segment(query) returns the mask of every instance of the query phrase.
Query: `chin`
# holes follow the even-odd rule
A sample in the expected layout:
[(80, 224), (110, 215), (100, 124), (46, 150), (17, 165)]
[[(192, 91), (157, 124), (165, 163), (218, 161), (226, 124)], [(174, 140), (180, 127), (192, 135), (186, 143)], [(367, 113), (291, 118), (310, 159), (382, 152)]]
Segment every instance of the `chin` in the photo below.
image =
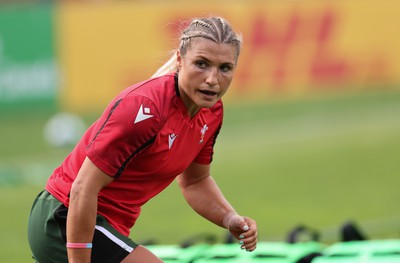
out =
[(214, 106), (218, 100), (214, 100), (216, 101), (209, 101), (200, 103), (199, 106), (202, 108), (210, 108)]

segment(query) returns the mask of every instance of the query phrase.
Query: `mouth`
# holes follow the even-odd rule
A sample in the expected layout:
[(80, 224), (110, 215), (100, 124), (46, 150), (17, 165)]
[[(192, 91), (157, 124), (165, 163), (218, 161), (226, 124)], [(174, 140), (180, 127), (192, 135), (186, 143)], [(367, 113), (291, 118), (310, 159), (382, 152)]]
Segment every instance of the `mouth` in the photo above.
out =
[(214, 91), (208, 90), (199, 90), (200, 93), (208, 97), (213, 97), (218, 95), (218, 93)]

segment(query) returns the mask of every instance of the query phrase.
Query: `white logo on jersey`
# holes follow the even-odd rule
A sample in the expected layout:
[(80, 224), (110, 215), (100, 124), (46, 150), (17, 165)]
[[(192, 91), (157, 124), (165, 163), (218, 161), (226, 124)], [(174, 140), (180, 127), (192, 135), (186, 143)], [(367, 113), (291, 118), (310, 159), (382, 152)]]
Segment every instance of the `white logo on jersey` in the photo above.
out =
[(134, 123), (135, 124), (139, 122), (143, 121), (150, 118), (154, 116), (150, 114), (150, 108), (143, 108), (143, 103), (140, 107), (135, 120)]
[(206, 132), (208, 129), (208, 127), (206, 123), (201, 130), (200, 133), (201, 131), (201, 140), (199, 141), (200, 145), (204, 140), (204, 137)]
[(168, 139), (169, 141), (169, 149), (171, 149), (172, 145), (174, 142), (174, 141), (178, 135), (176, 135), (173, 133), (171, 134), (170, 134)]

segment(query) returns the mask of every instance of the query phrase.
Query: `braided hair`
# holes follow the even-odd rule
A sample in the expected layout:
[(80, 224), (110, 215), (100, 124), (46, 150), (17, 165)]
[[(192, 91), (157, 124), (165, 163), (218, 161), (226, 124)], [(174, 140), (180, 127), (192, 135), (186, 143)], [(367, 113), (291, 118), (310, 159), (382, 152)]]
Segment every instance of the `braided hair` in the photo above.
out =
[[(191, 46), (191, 40), (198, 38), (204, 38), (212, 41), (219, 44), (233, 44), (236, 48), (236, 60), (239, 56), (242, 42), (241, 38), (238, 34), (234, 32), (230, 24), (224, 19), (220, 17), (210, 17), (208, 18), (194, 18), (191, 22), (183, 31), (180, 38), (179, 51), (182, 56), (184, 56)], [(168, 73), (177, 71), (177, 55), (175, 50), (171, 58), (162, 66), (159, 69), (153, 76), (154, 77), (160, 76)]]

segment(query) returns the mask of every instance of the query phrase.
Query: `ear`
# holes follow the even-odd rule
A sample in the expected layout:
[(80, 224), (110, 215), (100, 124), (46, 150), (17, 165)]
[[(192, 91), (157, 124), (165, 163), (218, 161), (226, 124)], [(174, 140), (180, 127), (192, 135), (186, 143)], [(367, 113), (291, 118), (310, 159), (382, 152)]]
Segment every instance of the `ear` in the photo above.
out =
[(178, 69), (179, 69), (181, 68), (182, 58), (179, 50), (176, 51), (176, 56)]

